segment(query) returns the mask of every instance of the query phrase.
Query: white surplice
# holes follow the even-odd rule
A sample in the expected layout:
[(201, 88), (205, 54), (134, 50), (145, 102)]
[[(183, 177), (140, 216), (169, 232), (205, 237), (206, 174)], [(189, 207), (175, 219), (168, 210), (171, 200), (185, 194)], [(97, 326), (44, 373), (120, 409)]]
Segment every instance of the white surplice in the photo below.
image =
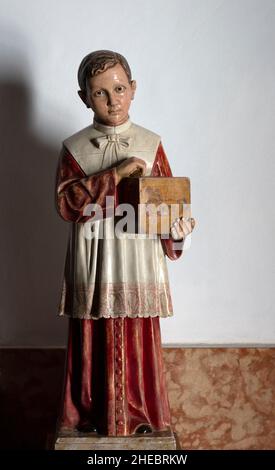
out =
[[(131, 234), (131, 238), (121, 230), (118, 237), (114, 232), (114, 216), (93, 222), (92, 227), (90, 223), (73, 223), (68, 244), (63, 288), (59, 314), (82, 319), (114, 318), (119, 317), (165, 317), (173, 315), (166, 261), (160, 238), (151, 239), (141, 234)], [(133, 156), (143, 159), (146, 163), (146, 176), (150, 175), (160, 141), (160, 136), (133, 123), (129, 119), (125, 124), (113, 127), (100, 124), (96, 122), (65, 140), (64, 145), (75, 159), (86, 175), (93, 175), (109, 168), (126, 158)], [(93, 229), (93, 237), (89, 236)]]

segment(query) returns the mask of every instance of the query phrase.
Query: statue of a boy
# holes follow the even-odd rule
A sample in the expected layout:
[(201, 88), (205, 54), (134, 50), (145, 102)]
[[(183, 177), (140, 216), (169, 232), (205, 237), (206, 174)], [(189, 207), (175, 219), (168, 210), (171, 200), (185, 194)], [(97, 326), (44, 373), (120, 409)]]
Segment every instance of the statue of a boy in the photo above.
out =
[(93, 124), (75, 134), (64, 141), (57, 172), (57, 208), (62, 218), (72, 223), (65, 266), (64, 282), (59, 314), (70, 316), (68, 351), (61, 428), (77, 429), (86, 432), (90, 431), (112, 436), (123, 436), (154, 431), (163, 431), (170, 427), (170, 414), (163, 370), (159, 318), (173, 315), (168, 279), (165, 255), (174, 261), (180, 257), (182, 250), (174, 245), (174, 240), (184, 241), (185, 236), (193, 230), (194, 220), (177, 219), (171, 228), (170, 239), (135, 237), (85, 237), (85, 224), (91, 217), (85, 210), (89, 204), (97, 203), (103, 208), (103, 219), (93, 222), (95, 235), (103, 228), (107, 236), (113, 219), (107, 216), (106, 196), (112, 196), (117, 205), (117, 186), (121, 180), (138, 170), (145, 176), (172, 176), (168, 161), (158, 135), (131, 122), (128, 113), (136, 88), (136, 82), (132, 79), (130, 67), (123, 56), (112, 51), (100, 50), (87, 55), (81, 62), (78, 73), (79, 95), (86, 106), (94, 111)]

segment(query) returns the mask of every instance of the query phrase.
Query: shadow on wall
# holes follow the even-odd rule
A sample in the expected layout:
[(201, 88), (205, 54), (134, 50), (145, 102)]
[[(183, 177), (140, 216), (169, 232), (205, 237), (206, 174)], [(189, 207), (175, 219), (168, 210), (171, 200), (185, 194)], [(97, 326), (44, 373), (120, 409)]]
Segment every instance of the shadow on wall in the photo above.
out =
[(61, 397), (64, 372), (65, 350), (61, 349), (12, 349), (1, 350), (0, 359), (0, 417), (1, 429), (0, 450), (12, 449), (21, 450), (29, 450), (48, 449), (54, 445), (59, 410)]
[(0, 144), (1, 183), (0, 196), (1, 218), (1, 268), (0, 273), (1, 307), (0, 344), (7, 346), (49, 346), (65, 344), (67, 324), (65, 320), (56, 318), (65, 256), (68, 228), (59, 218), (55, 209), (54, 194), (55, 179), (59, 148), (54, 148), (43, 141), (33, 133), (31, 125), (31, 90), (25, 79), (18, 78), (18, 74), (11, 74), (11, 78), (0, 79), (0, 125), (2, 134)]

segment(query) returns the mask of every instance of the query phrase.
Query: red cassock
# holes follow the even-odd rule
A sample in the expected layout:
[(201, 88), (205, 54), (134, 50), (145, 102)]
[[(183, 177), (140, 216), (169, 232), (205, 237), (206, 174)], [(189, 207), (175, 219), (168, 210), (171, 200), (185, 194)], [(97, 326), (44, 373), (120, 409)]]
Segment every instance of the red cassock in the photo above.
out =
[[(126, 436), (134, 433), (141, 424), (149, 425), (155, 431), (162, 431), (170, 427), (170, 412), (163, 366), (159, 317), (139, 318), (118, 318), (80, 319), (70, 318), (66, 370), (60, 428), (72, 429), (95, 425), (99, 433), (111, 436)], [(99, 203), (104, 210), (105, 196), (114, 194), (114, 179), (112, 170), (106, 170), (88, 177), (65, 147), (60, 160), (57, 176), (57, 209), (62, 218), (73, 223), (83, 223), (89, 218), (82, 215), (84, 206), (91, 203)], [(150, 176), (172, 176), (169, 164), (161, 143), (160, 142)], [(173, 249), (173, 239), (162, 239), (162, 244), (165, 254), (172, 260), (178, 259), (183, 251)]]

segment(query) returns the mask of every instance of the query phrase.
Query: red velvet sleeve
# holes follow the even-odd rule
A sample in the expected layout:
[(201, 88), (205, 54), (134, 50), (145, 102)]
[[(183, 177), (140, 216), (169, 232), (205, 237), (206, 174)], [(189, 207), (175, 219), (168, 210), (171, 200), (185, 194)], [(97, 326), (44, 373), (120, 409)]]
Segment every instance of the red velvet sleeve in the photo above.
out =
[[(171, 177), (172, 173), (167, 157), (163, 148), (162, 143), (160, 143), (157, 152), (154, 163), (152, 169), (151, 176), (156, 176)], [(162, 244), (164, 252), (171, 260), (176, 260), (182, 255), (183, 249), (182, 251), (183, 242), (175, 242), (170, 234), (170, 237), (167, 239), (161, 239)], [(173, 245), (178, 245), (176, 250)]]
[(63, 147), (60, 155), (56, 178), (56, 205), (59, 215), (66, 221), (80, 223), (84, 223), (94, 215), (93, 211), (90, 216), (84, 216), (83, 212), (87, 204), (97, 204), (101, 206), (104, 218), (106, 215), (106, 196), (113, 196), (114, 200), (114, 209), (117, 205), (117, 193), (115, 181), (114, 169), (105, 170), (93, 175), (87, 176), (74, 158), (67, 149)]

